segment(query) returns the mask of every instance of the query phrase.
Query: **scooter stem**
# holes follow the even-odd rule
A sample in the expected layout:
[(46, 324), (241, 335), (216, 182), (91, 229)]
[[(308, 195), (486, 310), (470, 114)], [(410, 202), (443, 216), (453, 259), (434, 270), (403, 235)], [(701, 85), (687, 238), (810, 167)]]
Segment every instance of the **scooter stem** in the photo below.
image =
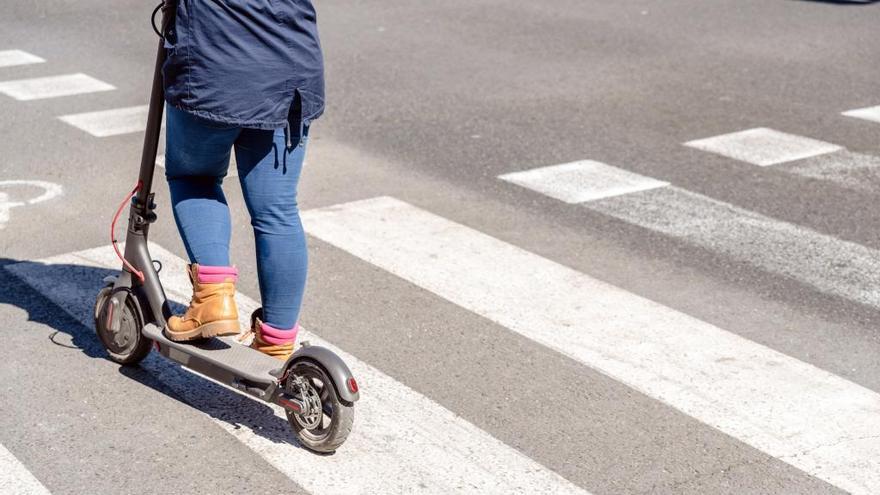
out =
[[(164, 87), (162, 73), (162, 67), (166, 58), (165, 39), (160, 37), (154, 70), (150, 102), (140, 166), (139, 180), (142, 185), (135, 198), (136, 202), (141, 205), (146, 205), (152, 190), (152, 186), (164, 107)], [(162, 8), (162, 20), (160, 32), (164, 35), (167, 31), (174, 14), (175, 2), (171, 0), (164, 0)]]
[[(162, 69), (166, 56), (165, 41), (163, 37), (159, 42), (154, 70), (147, 122), (139, 172), (139, 187), (131, 202), (124, 257), (134, 268), (142, 273), (143, 280), (134, 278), (126, 266), (114, 285), (116, 289), (121, 288), (131, 289), (140, 284), (137, 293), (144, 319), (163, 328), (170, 312), (165, 295), (149, 252), (147, 242), (149, 227), (156, 219), (152, 187), (164, 106), (164, 89)], [(162, 14), (161, 33), (167, 33), (175, 12), (176, 0), (164, 0), (161, 8)], [(118, 292), (114, 291), (114, 298), (121, 297)]]

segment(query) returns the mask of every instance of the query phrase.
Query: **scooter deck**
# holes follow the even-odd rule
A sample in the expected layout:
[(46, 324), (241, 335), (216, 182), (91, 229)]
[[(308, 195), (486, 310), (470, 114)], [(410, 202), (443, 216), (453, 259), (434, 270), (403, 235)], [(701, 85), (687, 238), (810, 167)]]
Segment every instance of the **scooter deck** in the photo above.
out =
[(283, 362), (241, 344), (230, 337), (217, 337), (199, 341), (177, 342), (169, 340), (164, 334), (163, 329), (148, 323), (143, 330), (144, 335), (159, 344), (161, 352), (171, 359), (187, 367), (212, 377), (222, 378), (217, 374), (227, 374), (235, 378), (244, 379), (255, 384), (270, 385), (277, 379), (269, 373), (283, 367)]

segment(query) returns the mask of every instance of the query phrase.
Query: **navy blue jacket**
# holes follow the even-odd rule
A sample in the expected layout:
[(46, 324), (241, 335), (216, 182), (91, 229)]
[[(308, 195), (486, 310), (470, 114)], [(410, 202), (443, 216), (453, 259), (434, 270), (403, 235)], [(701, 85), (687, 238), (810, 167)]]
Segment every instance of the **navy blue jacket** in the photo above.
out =
[(317, 30), (315, 10), (310, 0), (179, 0), (175, 20), (166, 36), (167, 58), (163, 68), (166, 101), (175, 107), (213, 122), (249, 128), (274, 129), (289, 126), (296, 139), (303, 127), (322, 114), (324, 107), (324, 82), (323, 59)]

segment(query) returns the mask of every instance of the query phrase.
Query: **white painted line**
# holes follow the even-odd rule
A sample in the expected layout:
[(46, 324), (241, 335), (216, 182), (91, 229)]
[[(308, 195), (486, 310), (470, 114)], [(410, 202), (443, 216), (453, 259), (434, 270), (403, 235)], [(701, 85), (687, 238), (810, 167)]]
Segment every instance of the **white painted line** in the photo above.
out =
[(27, 200), (17, 201), (11, 201), (8, 193), (0, 191), (0, 230), (4, 229), (6, 224), (10, 218), (10, 211), (12, 208), (35, 204), (55, 198), (63, 193), (63, 188), (58, 184), (44, 181), (34, 180), (5, 180), (0, 182), (0, 189), (9, 188), (9, 186), (42, 189), (43, 192), (38, 195)]
[(786, 171), (805, 177), (832, 182), (847, 188), (870, 193), (875, 193), (880, 190), (880, 156), (869, 155), (846, 151), (841, 151), (819, 156), (795, 162), (786, 167)]
[(23, 206), (23, 203), (15, 201), (10, 201), (7, 193), (0, 191), (0, 230), (4, 229), (10, 218), (10, 210), (15, 207)]
[(842, 115), (857, 118), (874, 122), (880, 123), (880, 106), (876, 106), (872, 107), (864, 108), (853, 110), (847, 111), (842, 113)]
[[(305, 212), (303, 222), (310, 234), (543, 345), (548, 346), (810, 474), (854, 493), (880, 493), (880, 395), (849, 381), (677, 311), (592, 278), (577, 271), (392, 198), (377, 198)], [(670, 187), (598, 201), (616, 201), (646, 194), (665, 194)]]
[(34, 477), (16, 457), (0, 443), (0, 494), (31, 495), (48, 495), (50, 493), (42, 483)]
[(114, 90), (114, 86), (81, 73), (65, 75), (7, 81), (0, 82), (0, 92), (15, 99), (24, 101), (50, 98), (96, 92)]
[(667, 183), (608, 165), (597, 161), (584, 160), (575, 162), (500, 175), (499, 178), (568, 203), (578, 203), (667, 186)]
[(801, 283), (827, 294), (844, 298), (880, 309), (880, 251), (778, 220), (675, 187), (671, 187), (587, 204), (589, 208), (641, 227), (670, 236), (721, 254), (739, 262)]
[(45, 60), (37, 56), (21, 50), (14, 49), (12, 50), (0, 50), (0, 68), (21, 65), (44, 63)]
[[(154, 354), (141, 363), (143, 367), (189, 405), (204, 412), (206, 416), (314, 495), (364, 493), (398, 494), (425, 493), (504, 494), (517, 493), (556, 494), (586, 494), (582, 490), (434, 402), (356, 358), (338, 349), (307, 331), (301, 338), (338, 351), (353, 371), (361, 387), (361, 399), (357, 404), (354, 430), (345, 445), (334, 456), (318, 456), (296, 447), (282, 410), (252, 400), (200, 378)], [(107, 270), (118, 270), (119, 263), (110, 247), (103, 247), (37, 261), (6, 265), (7, 269), (65, 310), (84, 325), (83, 332), (91, 332), (94, 296)], [(185, 261), (151, 243), (151, 256), (163, 263), (162, 280), (167, 295), (180, 304), (190, 300), (191, 290), (185, 271)], [(243, 326), (258, 303), (239, 293), (237, 299)]]
[(145, 131), (148, 113), (148, 105), (129, 107), (60, 116), (59, 119), (96, 137), (105, 137)]
[(800, 136), (789, 134), (766, 128), (757, 128), (688, 142), (683, 145), (761, 166), (769, 166), (810, 157), (841, 150), (840, 146)]

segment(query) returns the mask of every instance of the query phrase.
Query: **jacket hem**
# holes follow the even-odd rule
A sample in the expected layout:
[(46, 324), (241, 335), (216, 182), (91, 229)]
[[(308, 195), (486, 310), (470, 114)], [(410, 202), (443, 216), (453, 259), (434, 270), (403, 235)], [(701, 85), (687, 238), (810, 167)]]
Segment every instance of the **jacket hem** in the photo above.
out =
[[(222, 115), (188, 106), (179, 102), (166, 98), (166, 102), (177, 109), (191, 114), (214, 123), (238, 127), (267, 130), (272, 130), (286, 127), (288, 123), (287, 119), (278, 121), (268, 120), (244, 120)], [(302, 117), (302, 123), (308, 123), (320, 116), (323, 112), (323, 103), (319, 108), (312, 112), (307, 116)]]

